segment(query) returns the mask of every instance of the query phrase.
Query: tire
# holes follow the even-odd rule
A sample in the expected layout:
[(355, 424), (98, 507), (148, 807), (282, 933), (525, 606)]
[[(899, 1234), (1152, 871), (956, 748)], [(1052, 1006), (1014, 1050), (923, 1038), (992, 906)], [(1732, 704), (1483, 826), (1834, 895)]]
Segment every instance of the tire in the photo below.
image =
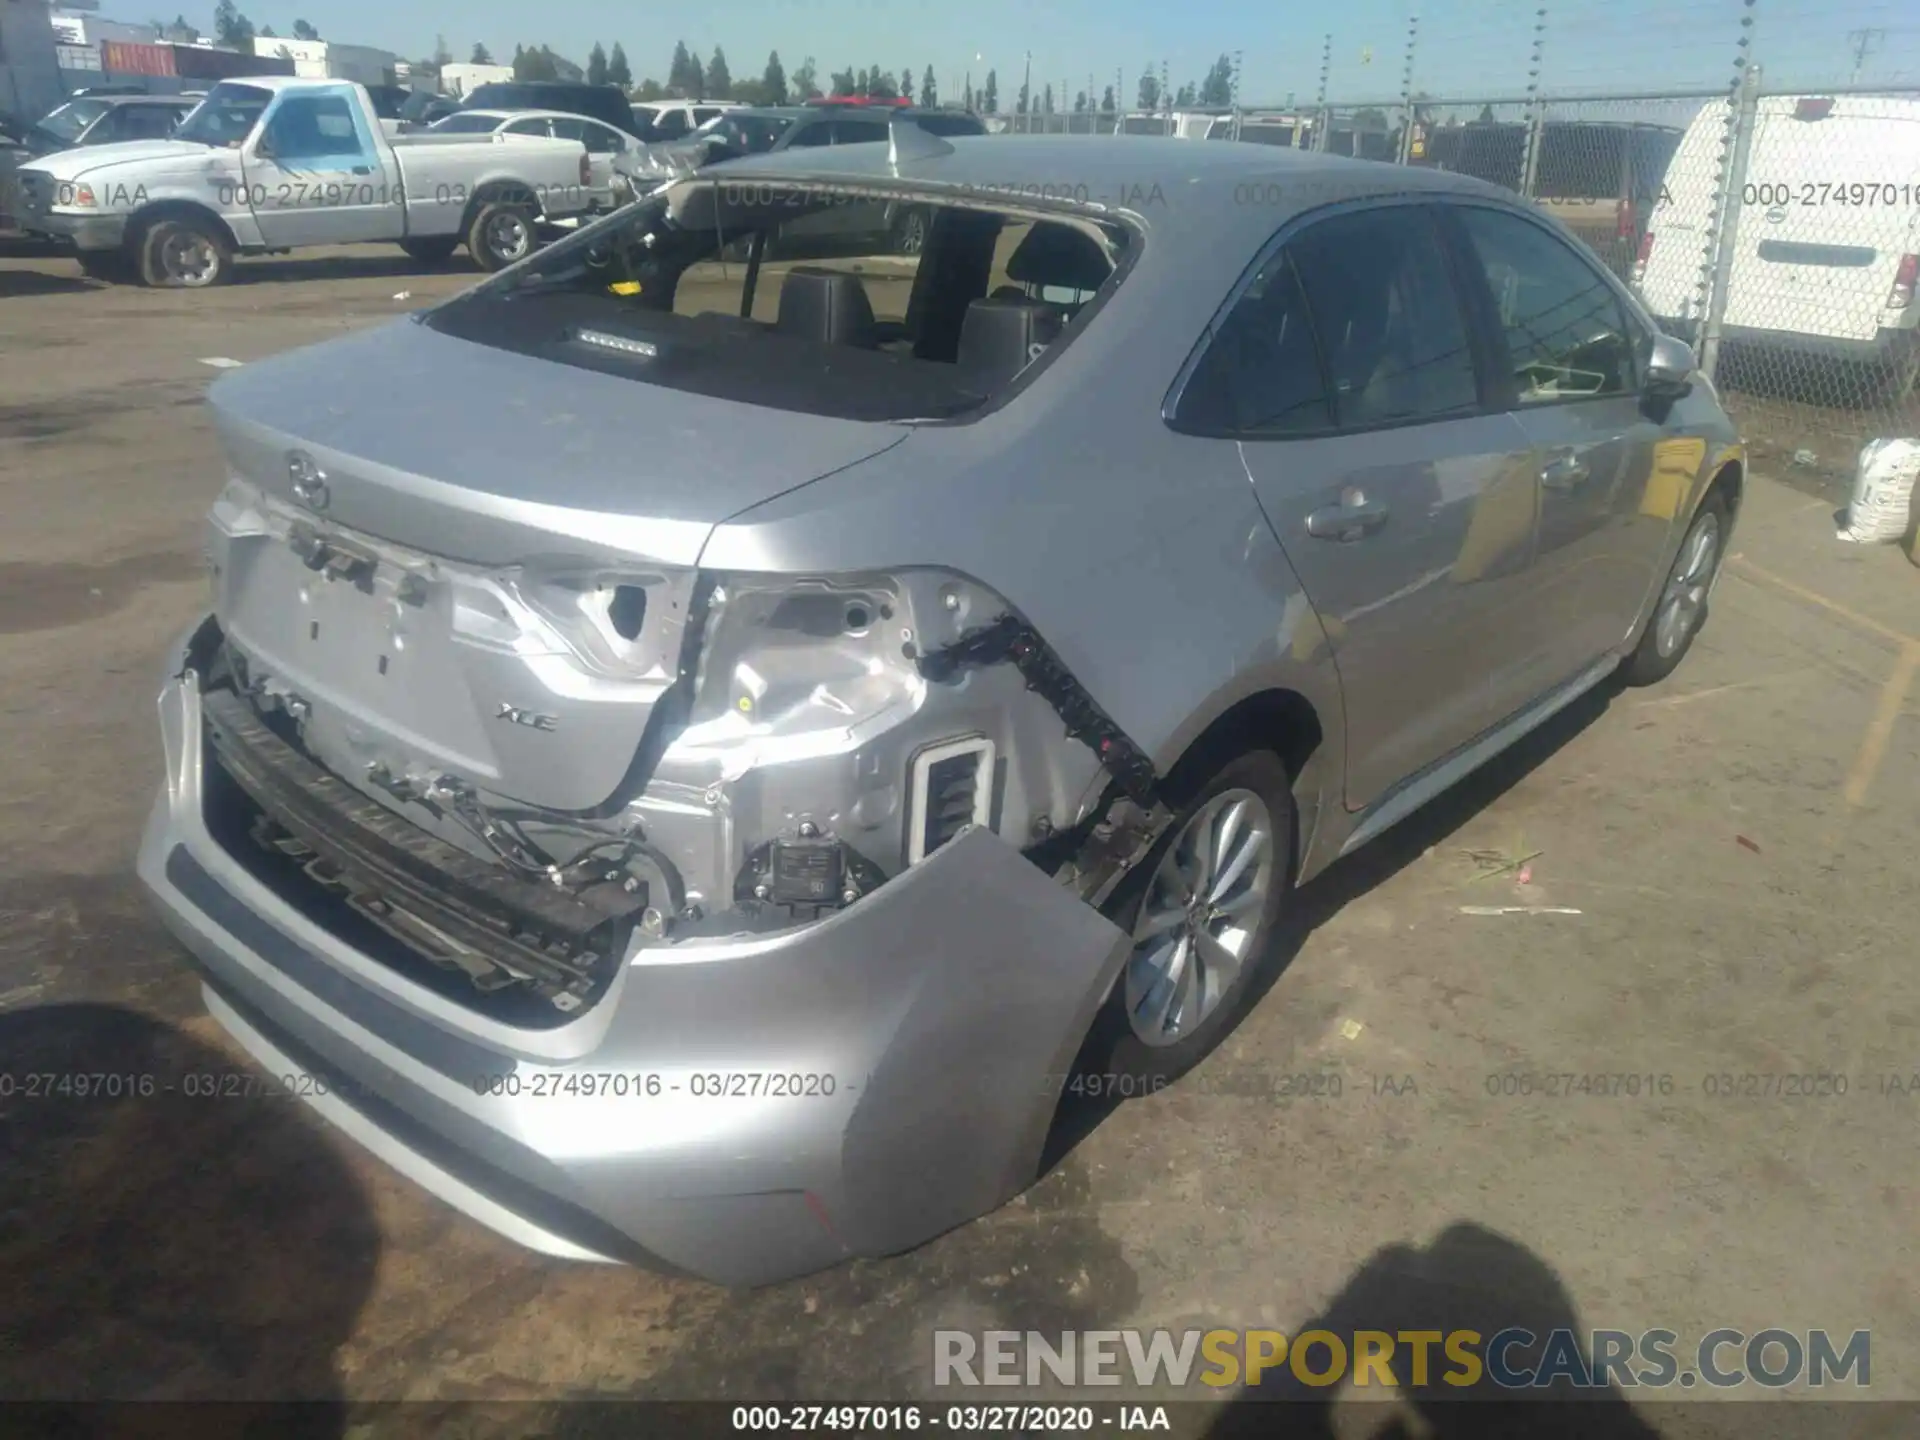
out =
[(1679, 666), (1708, 618), (1710, 596), (1723, 557), (1730, 527), (1730, 515), (1725, 497), (1715, 490), (1704, 500), (1691, 521), (1638, 642), (1621, 668), (1621, 677), (1628, 686), (1649, 686), (1665, 679)]
[(445, 263), (452, 255), (460, 242), (457, 236), (411, 238), (400, 241), (399, 246), (407, 256), (419, 263), (427, 265), (437, 265)]
[(481, 270), (490, 272), (497, 271), (531, 254), (536, 247), (537, 218), (532, 207), (520, 202), (494, 201), (481, 205), (473, 217), (466, 234), (466, 243), (469, 253)]
[[(1095, 1020), (1075, 1067), (1078, 1092), (1124, 1097), (1144, 1094), (1174, 1080), (1200, 1062), (1241, 1020), (1272, 953), (1276, 929), (1291, 887), (1294, 813), (1290, 776), (1278, 755), (1252, 750), (1234, 759), (1190, 791), (1161, 840), (1116, 892), (1106, 908), (1108, 916), (1137, 940)], [(1265, 837), (1235, 878), (1224, 884), (1217, 864), (1206, 878), (1220, 889), (1212, 898), (1241, 902), (1223, 924), (1176, 903), (1199, 869), (1192, 863), (1193, 841), (1200, 833), (1227, 834), (1230, 865), (1240, 853), (1224, 820), (1237, 809), (1240, 840)], [(1164, 1027), (1194, 1000), (1192, 993), (1164, 1008), (1168, 989), (1153, 960), (1183, 946), (1186, 952), (1180, 983), (1202, 987), (1201, 1004), (1177, 1025)], [(1220, 948), (1199, 949), (1195, 936), (1204, 929)], [(1157, 928), (1148, 916), (1183, 918)], [(1222, 952), (1236, 959), (1229, 976), (1220, 961)], [(1161, 1025), (1152, 1024), (1154, 1013), (1166, 1008)], [(1211, 981), (1219, 989), (1203, 993)]]
[(79, 251), (76, 260), (82, 273), (87, 278), (108, 283), (128, 283), (137, 279), (136, 267), (124, 249)]
[(161, 219), (148, 226), (136, 241), (135, 253), (140, 281), (152, 288), (207, 288), (230, 280), (233, 268), (233, 252), (225, 236), (213, 222), (191, 217)]
[(895, 254), (906, 256), (918, 256), (925, 245), (930, 218), (927, 211), (919, 207), (910, 207), (896, 217), (892, 229), (892, 247)]

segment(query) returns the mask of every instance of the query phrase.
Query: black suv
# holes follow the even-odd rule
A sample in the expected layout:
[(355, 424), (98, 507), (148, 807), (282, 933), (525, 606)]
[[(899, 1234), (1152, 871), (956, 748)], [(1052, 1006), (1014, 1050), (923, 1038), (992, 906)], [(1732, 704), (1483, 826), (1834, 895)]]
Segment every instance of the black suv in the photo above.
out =
[(484, 83), (469, 93), (459, 107), (463, 110), (548, 110), (580, 115), (599, 120), (623, 132), (647, 139), (636, 130), (631, 107), (623, 92), (616, 86), (544, 81), (530, 82), (511, 81)]

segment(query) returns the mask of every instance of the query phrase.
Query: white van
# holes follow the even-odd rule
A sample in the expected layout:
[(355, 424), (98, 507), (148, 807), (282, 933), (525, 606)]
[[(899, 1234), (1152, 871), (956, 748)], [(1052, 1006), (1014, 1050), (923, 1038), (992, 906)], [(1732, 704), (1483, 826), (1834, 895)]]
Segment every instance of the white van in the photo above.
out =
[[(1916, 305), (1916, 281), (1920, 279), (1920, 100), (1856, 96), (1761, 98), (1746, 174), (1722, 332), (1727, 339), (1761, 340), (1784, 348), (1875, 364), (1895, 397), (1911, 389), (1920, 366), (1920, 305)], [(1640, 247), (1633, 278), (1647, 306), (1674, 333), (1691, 337), (1704, 317), (1706, 266), (1718, 156), (1725, 134), (1725, 106), (1710, 103), (1694, 118), (1670, 164)]]

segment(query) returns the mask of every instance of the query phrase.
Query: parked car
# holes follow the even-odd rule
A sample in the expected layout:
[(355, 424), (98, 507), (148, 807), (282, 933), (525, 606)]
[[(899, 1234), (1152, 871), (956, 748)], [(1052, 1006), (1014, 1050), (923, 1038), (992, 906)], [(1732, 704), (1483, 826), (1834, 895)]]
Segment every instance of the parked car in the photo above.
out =
[[(959, 138), (986, 134), (981, 118), (965, 111), (928, 110), (902, 105), (859, 105), (842, 102), (824, 102), (805, 106), (735, 111), (739, 130), (763, 122), (780, 128), (759, 152), (736, 147), (734, 132), (724, 128), (707, 129), (678, 144), (646, 146), (616, 158), (616, 167), (632, 178), (635, 189), (642, 191), (679, 174), (756, 153), (776, 153), (791, 149), (882, 143), (889, 139), (896, 119), (937, 137)], [(899, 254), (916, 254), (925, 242), (927, 211), (912, 205), (842, 206), (827, 208), (783, 229), (780, 239), (783, 255), (814, 254), (839, 248), (870, 249), (880, 236)]]
[[(1863, 364), (1871, 387), (1887, 401), (1905, 396), (1920, 376), (1920, 189), (1920, 101), (1864, 95), (1763, 97), (1759, 99), (1729, 277), (1722, 335), (1825, 360)], [(1646, 303), (1672, 330), (1694, 335), (1704, 318), (1704, 284), (1725, 131), (1723, 106), (1708, 105), (1693, 119), (1667, 170), (1633, 273)]]
[[(1549, 121), (1542, 124), (1532, 187), (1533, 197), (1593, 249), (1618, 277), (1630, 277), (1643, 233), (1683, 134), (1677, 127), (1635, 122)], [(1528, 126), (1523, 123), (1476, 123), (1430, 127), (1415, 132), (1420, 147), (1415, 162), (1472, 176), (1519, 191), (1525, 178)]]
[[(938, 139), (905, 124), (888, 144), (786, 150), (691, 174), (424, 314), (247, 365), (209, 391), (228, 483), (210, 517), (214, 604), (160, 668), (165, 781), (142, 840), (137, 870), (200, 969), (211, 1013), (270, 1073), (313, 1075), (300, 1093), (353, 1138), (479, 1222), (551, 1255), (653, 1262), (745, 1285), (909, 1248), (998, 1205), (1032, 1181), (1063, 1084), (1140, 1095), (1194, 1066), (1252, 1004), (1293, 891), (1612, 676), (1647, 684), (1674, 670), (1697, 635), (1740, 502), (1743, 460), (1732, 426), (1690, 357), (1562, 227), (1492, 186), (1459, 177), (1263, 147), (1128, 138)], [(897, 198), (933, 217), (911, 267), (718, 265), (718, 251), (849, 193)], [(1115, 205), (1159, 182), (1166, 204)]]
[(615, 159), (627, 150), (643, 143), (627, 132), (594, 119), (569, 112), (545, 111), (462, 110), (434, 124), (428, 133), (477, 135), (492, 134), (566, 139), (582, 143), (591, 165), (590, 209), (607, 210), (631, 197), (631, 189), (614, 169)]
[(27, 128), (20, 140), (29, 155), (38, 157), (73, 148), (168, 137), (197, 102), (187, 98), (141, 95), (133, 96), (94, 96), (69, 100)]
[(733, 110), (747, 108), (738, 102), (665, 100), (649, 102), (634, 102), (630, 107), (636, 132), (650, 142), (669, 142), (683, 138), (718, 116)]
[(645, 139), (653, 138), (636, 129), (631, 107), (619, 87), (581, 83), (504, 81), (484, 83), (469, 91), (460, 104), (460, 110), (522, 111), (527, 110), (555, 111), (586, 116)]
[(72, 244), (85, 273), (107, 279), (135, 276), (150, 286), (200, 287), (226, 280), (237, 255), (281, 252), (305, 246), (369, 242), (397, 243), (421, 260), (444, 260), (462, 242), (482, 269), (497, 269), (532, 252), (540, 223), (578, 215), (590, 206), (591, 164), (579, 142), (412, 135), (386, 138), (364, 87), (343, 81), (266, 77), (220, 83), (168, 139), (65, 151), (16, 172), (22, 230)]
[(458, 98), (416, 90), (401, 107), (399, 118), (402, 133), (428, 128), (441, 120), (458, 112), (461, 104)]

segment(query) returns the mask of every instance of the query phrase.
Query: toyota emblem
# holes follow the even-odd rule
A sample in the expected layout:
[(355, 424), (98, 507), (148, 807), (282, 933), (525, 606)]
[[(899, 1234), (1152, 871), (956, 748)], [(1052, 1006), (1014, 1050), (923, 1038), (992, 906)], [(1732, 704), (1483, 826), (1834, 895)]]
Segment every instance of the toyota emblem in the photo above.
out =
[(303, 505), (316, 512), (323, 511), (328, 507), (330, 497), (325, 475), (311, 455), (305, 451), (290, 451), (287, 458), (289, 478), (293, 495)]

